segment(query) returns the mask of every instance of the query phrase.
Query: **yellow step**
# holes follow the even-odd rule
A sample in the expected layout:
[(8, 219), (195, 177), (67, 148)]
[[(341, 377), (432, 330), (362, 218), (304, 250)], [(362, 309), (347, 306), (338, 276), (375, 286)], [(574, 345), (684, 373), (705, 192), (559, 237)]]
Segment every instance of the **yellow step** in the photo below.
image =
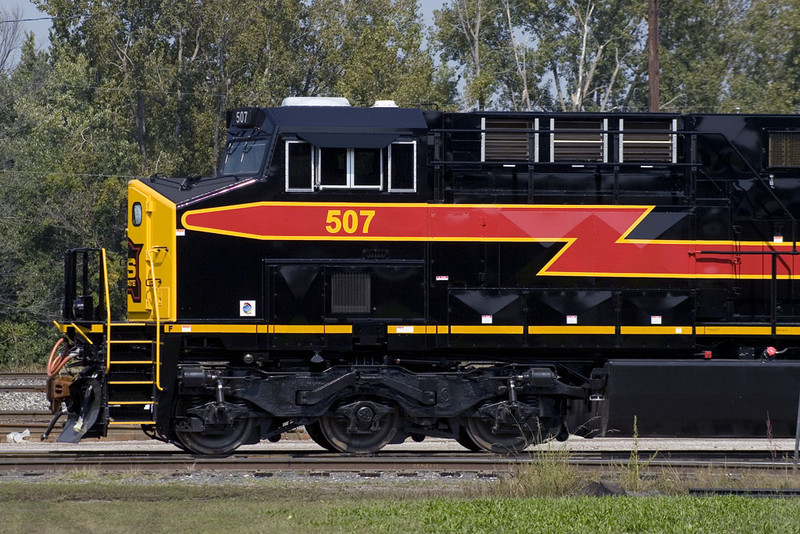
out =
[(109, 421), (108, 425), (156, 425), (155, 421)]

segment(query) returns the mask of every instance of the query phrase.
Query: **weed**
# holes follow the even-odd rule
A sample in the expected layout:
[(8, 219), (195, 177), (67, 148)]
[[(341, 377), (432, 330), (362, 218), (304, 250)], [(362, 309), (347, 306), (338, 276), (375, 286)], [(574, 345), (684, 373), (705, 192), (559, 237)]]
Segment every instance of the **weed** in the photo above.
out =
[(767, 411), (766, 426), (766, 435), (768, 442), (772, 460), (775, 461), (777, 458), (777, 448), (773, 440), (773, 434), (771, 420), (768, 412)]
[(545, 445), (531, 452), (530, 462), (516, 466), (509, 475), (498, 482), (497, 494), (515, 497), (561, 497), (574, 495), (589, 482), (570, 462), (570, 453), (568, 449), (555, 445), (553, 441), (548, 441)]
[(642, 460), (640, 456), (639, 444), (638, 425), (637, 416), (634, 416), (632, 443), (629, 459), (627, 464), (623, 466), (621, 481), (626, 490), (638, 493), (647, 490), (652, 489), (654, 477), (645, 477), (643, 471), (648, 469), (651, 463), (657, 456), (659, 452), (654, 452), (648, 459)]
[(94, 468), (83, 467), (83, 468), (67, 471), (54, 478), (56, 481), (69, 482), (98, 482), (108, 475), (104, 473), (101, 473), (98, 469)]

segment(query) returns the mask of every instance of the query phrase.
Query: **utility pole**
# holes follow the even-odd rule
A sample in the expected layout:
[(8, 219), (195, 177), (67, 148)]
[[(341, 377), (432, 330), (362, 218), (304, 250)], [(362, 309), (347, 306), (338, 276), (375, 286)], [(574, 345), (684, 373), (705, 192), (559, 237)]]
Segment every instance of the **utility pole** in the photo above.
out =
[(659, 97), (659, 62), (658, 49), (659, 45), (658, 28), (658, 0), (649, 0), (648, 15), (648, 25), (649, 29), (648, 40), (648, 72), (649, 94), (649, 112), (660, 112)]

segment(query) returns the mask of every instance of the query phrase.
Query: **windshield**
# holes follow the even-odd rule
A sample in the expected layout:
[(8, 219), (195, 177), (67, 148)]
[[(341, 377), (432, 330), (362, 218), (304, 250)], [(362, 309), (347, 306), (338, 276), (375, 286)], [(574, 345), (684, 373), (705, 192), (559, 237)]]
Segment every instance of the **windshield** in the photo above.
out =
[(224, 158), (222, 165), (222, 174), (234, 174), (238, 175), (249, 174), (257, 174), (261, 169), (268, 143), (268, 139), (264, 138), (260, 139), (241, 141), (234, 141), (227, 145)]

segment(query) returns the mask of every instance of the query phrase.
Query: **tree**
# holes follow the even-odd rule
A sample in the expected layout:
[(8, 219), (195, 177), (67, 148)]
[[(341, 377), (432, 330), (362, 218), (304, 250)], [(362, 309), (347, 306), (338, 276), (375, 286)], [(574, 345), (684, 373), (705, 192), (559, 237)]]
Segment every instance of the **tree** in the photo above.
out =
[(646, 9), (641, 0), (548, 0), (535, 5), (526, 18), (527, 25), (536, 36), (538, 44), (537, 52), (539, 61), (547, 66), (549, 72), (544, 78), (550, 79), (558, 108), (565, 111), (625, 109), (629, 107), (641, 82), (644, 64), (644, 16)]
[(731, 57), (741, 52), (727, 40), (734, 10), (732, 5), (725, 0), (660, 0), (660, 71), (661, 111), (719, 111)]
[(720, 107), (722, 111), (734, 112), (738, 110), (768, 113), (796, 113), (800, 107), (800, 37), (797, 30), (800, 26), (800, 0), (757, 0), (746, 2), (742, 1), (731, 2), (729, 6), (734, 16), (730, 18), (731, 24), (727, 27), (726, 46), (730, 51), (726, 63), (729, 69), (729, 79), (723, 87), (727, 89), (721, 97)]
[[(45, 327), (58, 316), (62, 294), (62, 253), (66, 248), (77, 245), (102, 246), (111, 250), (113, 268), (123, 256), (125, 178), (111, 174), (136, 164), (136, 148), (120, 134), (113, 111), (92, 101), (91, 90), (86, 88), (86, 79), (91, 70), (88, 59), (65, 54), (56, 45), (49, 54), (36, 51), (33, 36), (29, 35), (23, 46), (21, 61), (8, 81), (7, 89), (12, 98), (0, 124), (0, 151), (3, 155), (0, 177), (3, 185), (0, 189), (0, 267), (4, 274), (0, 281), (0, 336), (6, 343), (0, 345), (0, 362), (20, 362), (43, 358), (49, 338)], [(121, 280), (121, 273), (117, 270), (112, 279)], [(115, 309), (121, 311), (119, 298)]]
[(502, 0), (500, 4), (477, 0), (457, 0), (436, 13), (436, 36), (442, 60), (453, 62), (463, 71), (465, 79), (465, 99), (468, 105), (477, 104), (479, 108), (488, 106), (493, 99), (505, 107), (516, 109), (555, 108), (567, 111), (624, 109), (637, 98), (636, 91), (641, 84), (644, 61), (644, 4), (642, 0)]
[(464, 100), (467, 107), (475, 106), (479, 109), (490, 107), (499, 85), (498, 74), (503, 52), (507, 53), (502, 36), (504, 26), (503, 13), (498, 4), (489, 0), (453, 0), (451, 4), (447, 4), (440, 10), (434, 11), (435, 29), (434, 36), (442, 61), (455, 63), (462, 72), (464, 80)]
[(23, 35), (22, 32), (21, 20), (23, 16), (21, 7), (17, 6), (9, 11), (0, 7), (0, 20), (5, 21), (0, 26), (0, 73), (7, 73), (10, 69), (9, 61), (11, 55), (21, 44)]

